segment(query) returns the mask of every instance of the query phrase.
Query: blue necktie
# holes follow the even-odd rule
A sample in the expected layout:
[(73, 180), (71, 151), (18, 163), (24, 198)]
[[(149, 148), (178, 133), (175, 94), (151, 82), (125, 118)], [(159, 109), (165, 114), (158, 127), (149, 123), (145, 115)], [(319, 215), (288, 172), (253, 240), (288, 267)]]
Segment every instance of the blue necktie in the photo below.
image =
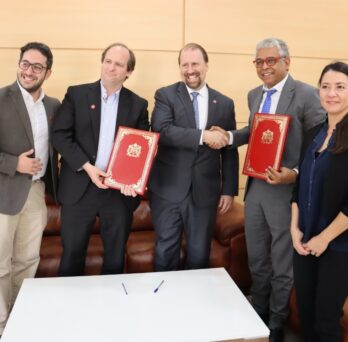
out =
[(191, 94), (193, 99), (192, 100), (193, 107), (194, 111), (196, 126), (196, 128), (199, 128), (199, 110), (197, 96), (200, 94), (197, 92), (192, 92)]
[(269, 89), (271, 90), (266, 90), (267, 95), (262, 107), (261, 112), (262, 113), (269, 113), (271, 106), (271, 96), (278, 90), (274, 89)]

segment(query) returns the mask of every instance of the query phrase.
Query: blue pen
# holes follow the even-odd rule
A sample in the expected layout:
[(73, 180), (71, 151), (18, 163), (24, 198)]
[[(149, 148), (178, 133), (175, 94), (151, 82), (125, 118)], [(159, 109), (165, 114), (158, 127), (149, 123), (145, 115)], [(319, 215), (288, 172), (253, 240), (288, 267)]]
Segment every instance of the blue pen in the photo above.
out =
[(162, 285), (164, 282), (164, 280), (162, 280), (158, 286), (154, 291), (154, 293), (156, 293)]
[(126, 295), (128, 295), (128, 293), (124, 284), (123, 282), (122, 285), (122, 286)]

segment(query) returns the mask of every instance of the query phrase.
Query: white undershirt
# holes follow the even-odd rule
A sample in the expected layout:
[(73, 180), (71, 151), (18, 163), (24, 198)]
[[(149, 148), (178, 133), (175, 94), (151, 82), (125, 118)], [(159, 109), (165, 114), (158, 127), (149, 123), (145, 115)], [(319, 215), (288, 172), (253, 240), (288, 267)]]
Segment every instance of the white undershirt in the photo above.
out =
[[(271, 105), (270, 109), (269, 114), (275, 114), (279, 101), (282, 90), (288, 78), (288, 73), (285, 78), (274, 86), (270, 88), (268, 88), (264, 86), (263, 88), (264, 92), (262, 100), (260, 104), (259, 111), (260, 112), (262, 108), (267, 95), (266, 91), (272, 89), (276, 89), (277, 91), (272, 95), (271, 100)], [(233, 135), (231, 131), (229, 131), (229, 145), (233, 145)]]
[(264, 92), (262, 100), (259, 108), (259, 112), (260, 112), (262, 108), (267, 95), (266, 91), (273, 89), (277, 90), (271, 97), (271, 106), (269, 112), (269, 114), (275, 114), (279, 101), (281, 93), (286, 81), (288, 78), (288, 73), (285, 78), (274, 86), (270, 88), (268, 88), (264, 86), (263, 88)]
[(39, 97), (37, 101), (34, 101), (32, 95), (28, 92), (17, 82), (21, 91), (29, 116), (32, 130), (33, 134), (34, 144), (35, 158), (39, 158), (42, 165), (42, 170), (32, 177), (32, 180), (36, 180), (42, 178), (45, 174), (49, 157), (49, 139), (48, 124), (46, 112), (44, 105), (42, 101), (45, 95), (42, 89)]
[(191, 101), (193, 100), (192, 93), (195, 92), (200, 93), (197, 97), (198, 106), (199, 112), (199, 128), (202, 132), (201, 131), (200, 145), (204, 144), (203, 143), (203, 132), (205, 129), (207, 124), (208, 116), (208, 115), (209, 94), (208, 89), (206, 83), (201, 89), (197, 90), (195, 90), (191, 88), (186, 85), (186, 87), (191, 99)]

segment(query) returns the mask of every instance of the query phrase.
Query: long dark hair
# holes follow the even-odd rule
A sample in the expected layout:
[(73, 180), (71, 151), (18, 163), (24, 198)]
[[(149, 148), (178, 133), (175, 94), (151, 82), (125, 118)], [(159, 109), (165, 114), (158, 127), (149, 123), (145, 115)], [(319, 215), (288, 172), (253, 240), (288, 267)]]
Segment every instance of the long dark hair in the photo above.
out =
[[(336, 126), (335, 137), (335, 142), (333, 147), (331, 151), (333, 154), (337, 154), (345, 152), (348, 148), (348, 112)], [(322, 79), (325, 74), (329, 71), (334, 71), (339, 72), (345, 74), (348, 78), (348, 64), (338, 61), (329, 64), (324, 67), (320, 76), (319, 81), (319, 85), (321, 85)]]

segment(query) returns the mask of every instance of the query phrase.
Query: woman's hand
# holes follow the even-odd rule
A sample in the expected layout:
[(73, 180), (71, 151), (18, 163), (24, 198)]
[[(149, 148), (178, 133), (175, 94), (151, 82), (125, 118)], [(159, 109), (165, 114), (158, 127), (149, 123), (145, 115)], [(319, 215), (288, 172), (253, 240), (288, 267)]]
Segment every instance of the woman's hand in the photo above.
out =
[(297, 226), (295, 227), (291, 227), (291, 235), (294, 249), (296, 250), (299, 255), (301, 255), (305, 256), (309, 255), (309, 251), (305, 248), (303, 242), (302, 244), (303, 233)]
[(320, 234), (316, 236), (315, 236), (308, 241), (307, 243), (303, 244), (303, 245), (308, 252), (313, 255), (317, 257), (318, 257), (327, 249), (328, 245), (328, 241)]

